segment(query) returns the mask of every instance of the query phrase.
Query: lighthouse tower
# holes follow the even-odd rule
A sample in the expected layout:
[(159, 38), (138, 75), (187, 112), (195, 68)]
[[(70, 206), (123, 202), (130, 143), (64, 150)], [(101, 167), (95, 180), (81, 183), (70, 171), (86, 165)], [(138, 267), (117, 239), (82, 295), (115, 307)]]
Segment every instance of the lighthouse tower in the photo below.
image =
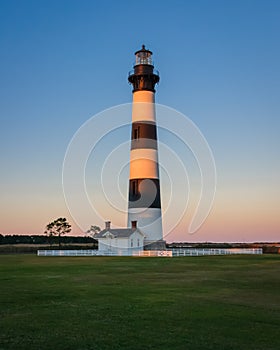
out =
[(129, 72), (128, 81), (133, 85), (132, 125), (131, 141), (130, 164), (129, 194), (128, 213), (128, 227), (132, 221), (137, 221), (138, 227), (145, 236), (144, 244), (146, 249), (165, 249), (165, 240), (163, 242), (160, 188), (158, 158), (157, 132), (155, 110), (155, 86), (159, 81), (159, 73), (154, 70), (152, 59), (152, 52), (146, 49), (143, 45), (141, 50), (135, 52), (136, 59), (133, 71)]

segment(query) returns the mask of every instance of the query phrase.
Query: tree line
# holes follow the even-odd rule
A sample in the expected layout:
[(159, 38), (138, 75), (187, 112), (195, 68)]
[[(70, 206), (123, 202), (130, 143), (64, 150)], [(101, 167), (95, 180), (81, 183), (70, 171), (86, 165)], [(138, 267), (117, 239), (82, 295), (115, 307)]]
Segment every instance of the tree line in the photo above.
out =
[(60, 246), (59, 247), (63, 244), (92, 244), (96, 246), (97, 242), (92, 236), (100, 231), (100, 226), (91, 226), (89, 230), (85, 233), (89, 236), (65, 236), (71, 232), (71, 226), (68, 222), (66, 218), (61, 217), (47, 224), (44, 233), (46, 235), (16, 235), (18, 234), (10, 235), (4, 235), (0, 234), (0, 245), (11, 244), (50, 244), (48, 245), (57, 244)]
[[(4, 235), (0, 234), (0, 243), (1, 245), (10, 244), (58, 244), (58, 237), (51, 237), (44, 235), (20, 235), (16, 234), (10, 235)], [(84, 236), (62, 236), (61, 235), (60, 240), (62, 244), (92, 244), (96, 243), (96, 240), (91, 237)]]

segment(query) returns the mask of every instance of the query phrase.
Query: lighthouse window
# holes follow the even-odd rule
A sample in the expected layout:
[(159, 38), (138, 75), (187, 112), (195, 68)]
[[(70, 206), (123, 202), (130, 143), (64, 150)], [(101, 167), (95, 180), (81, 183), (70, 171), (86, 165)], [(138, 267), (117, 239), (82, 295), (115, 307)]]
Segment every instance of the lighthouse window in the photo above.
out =
[(134, 130), (133, 139), (139, 139), (140, 135), (140, 128), (138, 127), (137, 126)]
[(137, 193), (137, 181), (135, 180), (133, 181), (132, 182), (132, 194), (135, 196)]

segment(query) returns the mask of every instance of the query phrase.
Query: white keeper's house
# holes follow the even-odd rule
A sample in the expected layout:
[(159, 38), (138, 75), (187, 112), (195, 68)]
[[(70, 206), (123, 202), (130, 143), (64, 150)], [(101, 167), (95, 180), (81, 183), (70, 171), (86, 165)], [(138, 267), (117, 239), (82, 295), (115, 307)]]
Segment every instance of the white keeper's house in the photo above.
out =
[(101, 254), (114, 254), (119, 255), (126, 254), (130, 255), (134, 252), (143, 251), (144, 247), (144, 240), (145, 236), (137, 226), (137, 221), (131, 221), (131, 228), (123, 228), (111, 229), (111, 222), (107, 221), (105, 224), (105, 229), (94, 235), (94, 237), (98, 242), (98, 252)]

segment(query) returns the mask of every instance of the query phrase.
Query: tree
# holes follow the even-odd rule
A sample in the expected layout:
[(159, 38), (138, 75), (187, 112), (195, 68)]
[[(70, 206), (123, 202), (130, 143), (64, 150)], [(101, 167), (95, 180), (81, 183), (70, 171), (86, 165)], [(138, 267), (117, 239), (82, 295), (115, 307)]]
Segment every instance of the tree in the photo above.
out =
[(90, 235), (90, 236), (94, 238), (94, 235), (100, 232), (101, 230), (99, 226), (93, 225), (92, 225), (89, 230), (86, 231), (86, 233)]
[(54, 221), (48, 224), (44, 233), (48, 235), (50, 238), (50, 239), (54, 236), (58, 236), (58, 238), (59, 248), (61, 245), (61, 236), (71, 232), (71, 225), (67, 222), (66, 218), (59, 218)]

